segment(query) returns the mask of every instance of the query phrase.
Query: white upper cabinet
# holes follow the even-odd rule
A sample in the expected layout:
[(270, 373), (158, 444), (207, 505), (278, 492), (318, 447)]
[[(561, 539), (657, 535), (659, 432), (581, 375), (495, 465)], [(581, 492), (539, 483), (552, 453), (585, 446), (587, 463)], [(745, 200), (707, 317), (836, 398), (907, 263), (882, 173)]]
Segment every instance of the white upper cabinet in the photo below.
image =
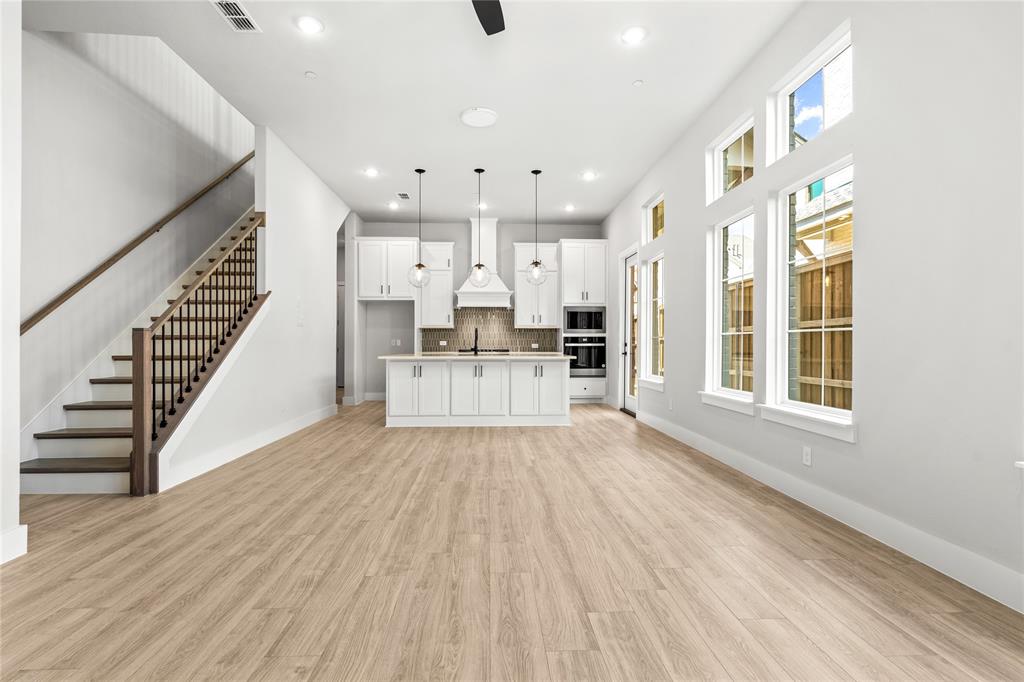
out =
[[(556, 256), (558, 249), (558, 244), (539, 244), (536, 248), (533, 243), (514, 243), (516, 268), (515, 277), (515, 327), (520, 328), (543, 327), (556, 327), (560, 325), (558, 289), (559, 278), (557, 270), (558, 264)], [(526, 279), (526, 269), (535, 257), (535, 253), (539, 253), (540, 258), (548, 272), (547, 280), (539, 286), (529, 284)]]
[(408, 281), (408, 270), (416, 261), (416, 240), (358, 239), (357, 244), (357, 267), (358, 297), (366, 299), (384, 299), (409, 300), (414, 298), (413, 288)]
[(450, 328), (454, 326), (454, 283), (452, 267), (453, 242), (422, 242), (421, 261), (427, 266), (431, 273), (430, 281), (417, 293), (419, 305), (419, 327), (446, 327)]
[(580, 304), (605, 305), (607, 301), (607, 242), (603, 240), (562, 240), (561, 245), (561, 262), (562, 300), (564, 304)]
[(514, 243), (515, 261), (515, 271), (525, 271), (537, 254), (548, 272), (557, 272), (559, 268), (558, 261), (558, 245), (554, 243), (543, 243), (535, 246), (533, 242), (527, 243)]

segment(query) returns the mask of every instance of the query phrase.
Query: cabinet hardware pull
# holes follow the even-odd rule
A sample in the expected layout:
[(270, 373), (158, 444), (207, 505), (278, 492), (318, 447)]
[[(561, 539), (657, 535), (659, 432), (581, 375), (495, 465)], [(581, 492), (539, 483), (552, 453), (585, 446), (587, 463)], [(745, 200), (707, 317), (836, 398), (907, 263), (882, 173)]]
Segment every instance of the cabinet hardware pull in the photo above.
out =
[(543, 377), (543, 365), (539, 365), (540, 373), (540, 377)]
[(483, 372), (484, 366), (481, 364), (479, 367), (479, 377), (481, 377), (483, 376)]
[(534, 367), (534, 377), (536, 378), (538, 375), (538, 367), (536, 364)]
[(387, 286), (387, 292), (389, 296), (391, 292), (391, 286), (389, 283)]
[(417, 369), (415, 363), (412, 368), (412, 374), (413, 378), (416, 378), (417, 374)]
[(382, 283), (380, 286), (380, 293), (383, 294), (384, 292), (384, 288)]
[(478, 366), (474, 365), (473, 370), (473, 377), (476, 378), (477, 376), (477, 367)]

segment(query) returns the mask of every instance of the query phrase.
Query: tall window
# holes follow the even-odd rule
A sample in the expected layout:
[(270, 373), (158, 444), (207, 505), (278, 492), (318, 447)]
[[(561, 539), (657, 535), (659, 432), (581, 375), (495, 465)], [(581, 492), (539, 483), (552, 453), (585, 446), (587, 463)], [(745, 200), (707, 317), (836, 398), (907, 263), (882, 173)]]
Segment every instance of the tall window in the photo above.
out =
[(664, 290), (664, 257), (659, 257), (649, 262), (649, 290), (650, 294), (649, 339), (649, 347), (648, 360), (649, 376), (656, 379), (664, 376), (664, 349), (665, 327)]
[(717, 298), (720, 303), (719, 323), (716, 332), (716, 355), (719, 359), (718, 374), (714, 388), (746, 392), (753, 392), (754, 360), (753, 354), (754, 310), (754, 218), (752, 213), (721, 228), (716, 236), (716, 248), (717, 260), (715, 269)]
[(664, 197), (659, 197), (646, 207), (647, 236), (649, 241), (656, 239), (664, 233), (665, 225), (665, 204)]
[(634, 263), (628, 266), (629, 296), (629, 312), (628, 316), (629, 332), (629, 375), (628, 394), (635, 399), (638, 395), (638, 380), (639, 376), (638, 367), (638, 347), (640, 336), (639, 324), (640, 320), (640, 308), (638, 264)]
[(826, 63), (791, 91), (788, 96), (788, 128), (789, 150), (793, 150), (817, 136), (823, 131), (848, 115), (852, 110), (852, 49), (847, 43), (840, 53), (827, 59)]
[(721, 157), (722, 186), (720, 194), (727, 192), (752, 177), (754, 170), (754, 130), (752, 126), (724, 146), (720, 151)]
[(853, 246), (853, 185), (854, 169), (851, 165), (799, 189), (788, 196), (788, 302), (787, 391), (789, 400), (844, 410), (852, 410), (853, 383), (852, 364), (853, 316), (852, 286)]

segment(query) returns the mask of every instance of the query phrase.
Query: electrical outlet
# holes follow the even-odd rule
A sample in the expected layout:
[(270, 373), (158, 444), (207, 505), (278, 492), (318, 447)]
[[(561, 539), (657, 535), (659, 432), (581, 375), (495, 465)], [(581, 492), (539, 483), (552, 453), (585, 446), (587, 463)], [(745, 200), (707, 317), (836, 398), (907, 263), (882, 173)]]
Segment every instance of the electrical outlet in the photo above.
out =
[(668, 398), (668, 409), (673, 412), (674, 406), (674, 402), (672, 398)]
[(537, 343), (531, 343), (531, 349), (537, 349), (539, 348), (539, 344)]
[(399, 347), (401, 346), (401, 339), (396, 339), (395, 341), (395, 345)]
[(448, 343), (446, 340), (441, 340), (440, 339), (439, 344), (441, 347), (446, 347)]
[(802, 462), (804, 466), (811, 467), (812, 465), (812, 452), (810, 446), (804, 446), (802, 452)]

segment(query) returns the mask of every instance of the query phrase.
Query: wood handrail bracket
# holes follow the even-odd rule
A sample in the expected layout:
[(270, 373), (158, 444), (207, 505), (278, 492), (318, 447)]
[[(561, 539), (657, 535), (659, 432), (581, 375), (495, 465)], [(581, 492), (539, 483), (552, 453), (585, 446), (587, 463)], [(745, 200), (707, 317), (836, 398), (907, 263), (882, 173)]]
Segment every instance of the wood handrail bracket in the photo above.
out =
[(74, 283), (21, 323), (20, 334), (24, 334), (90, 283), (126, 256), (196, 202), (240, 169), (255, 157), (255, 151), (252, 151), (219, 176), (124, 246), (87, 274)]

